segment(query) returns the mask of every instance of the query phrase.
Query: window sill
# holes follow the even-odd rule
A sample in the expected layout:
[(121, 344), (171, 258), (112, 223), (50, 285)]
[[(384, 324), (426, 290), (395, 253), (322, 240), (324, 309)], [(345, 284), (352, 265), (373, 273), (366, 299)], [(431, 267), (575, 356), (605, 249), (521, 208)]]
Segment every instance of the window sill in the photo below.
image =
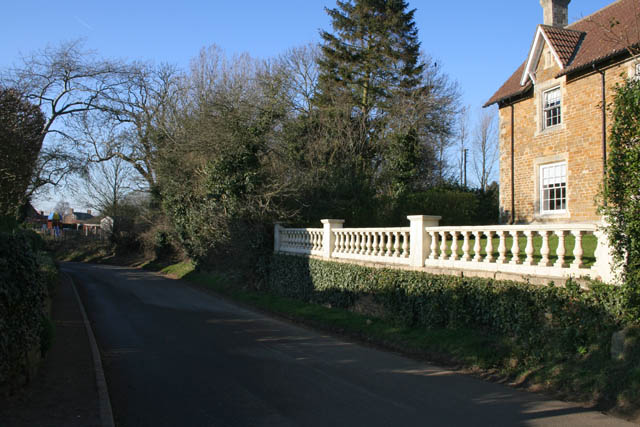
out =
[(552, 212), (538, 213), (534, 215), (534, 219), (537, 220), (542, 220), (565, 219), (569, 219), (571, 216), (568, 210), (557, 212)]
[(564, 123), (557, 125), (540, 130), (535, 133), (534, 137), (543, 136), (544, 136), (562, 131), (564, 131), (566, 128), (564, 124)]

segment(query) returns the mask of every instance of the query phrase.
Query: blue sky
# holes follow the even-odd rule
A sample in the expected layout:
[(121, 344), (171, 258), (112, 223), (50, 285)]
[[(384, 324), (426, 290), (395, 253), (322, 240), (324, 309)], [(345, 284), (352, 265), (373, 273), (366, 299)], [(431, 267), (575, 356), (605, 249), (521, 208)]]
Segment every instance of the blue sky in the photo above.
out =
[[(152, 1), (49, 1), (20, 0), (7, 2), (3, 6), (3, 14), (6, 18), (0, 28), (0, 68), (6, 68), (19, 60), (20, 55), (66, 40), (85, 38), (87, 46), (104, 57), (174, 63), (184, 68), (201, 48), (216, 43), (228, 54), (247, 52), (256, 58), (267, 58), (275, 56), (292, 47), (319, 41), (319, 29), (332, 29), (323, 7), (335, 7), (335, 0), (272, 0)], [(415, 17), (423, 50), (435, 58), (444, 71), (459, 84), (464, 103), (478, 109), (497, 90), (526, 57), (537, 25), (542, 22), (542, 9), (538, 0), (448, 1), (431, 0), (408, 0), (409, 7), (417, 9)], [(573, 0), (569, 6), (569, 21), (573, 22), (611, 3), (614, 0)]]

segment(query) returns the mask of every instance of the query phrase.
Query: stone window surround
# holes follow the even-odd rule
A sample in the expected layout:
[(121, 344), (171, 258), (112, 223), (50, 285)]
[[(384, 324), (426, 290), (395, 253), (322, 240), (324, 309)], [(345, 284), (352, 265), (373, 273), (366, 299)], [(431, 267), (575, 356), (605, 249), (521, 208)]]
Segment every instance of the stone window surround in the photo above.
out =
[[(536, 125), (536, 130), (534, 137), (545, 135), (549, 133), (565, 130), (566, 126), (565, 116), (566, 110), (566, 101), (567, 97), (565, 81), (567, 77), (563, 76), (557, 79), (551, 79), (544, 82), (539, 82), (535, 85), (534, 96), (534, 102), (536, 106), (536, 113), (534, 118)], [(561, 109), (560, 124), (545, 128), (544, 125), (544, 111), (543, 107), (544, 101), (544, 93), (556, 87), (560, 87), (561, 103)]]
[[(535, 159), (533, 163), (534, 170), (532, 175), (534, 182), (533, 181), (534, 193), (534, 220), (544, 221), (551, 220), (568, 220), (571, 216), (570, 212), (571, 172), (569, 165), (569, 157), (568, 153), (554, 155), (541, 157)], [(567, 182), (566, 189), (567, 198), (566, 203), (566, 210), (559, 213), (541, 213), (541, 187), (540, 182), (541, 178), (540, 173), (541, 166), (554, 163), (559, 163), (561, 162), (565, 162), (567, 166), (566, 178)]]

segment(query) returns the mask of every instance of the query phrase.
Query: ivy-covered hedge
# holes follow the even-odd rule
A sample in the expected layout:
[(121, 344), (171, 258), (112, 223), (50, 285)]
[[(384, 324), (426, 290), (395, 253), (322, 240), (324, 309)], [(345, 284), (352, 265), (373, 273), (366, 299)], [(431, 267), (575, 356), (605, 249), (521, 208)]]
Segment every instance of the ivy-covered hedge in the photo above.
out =
[(50, 287), (57, 279), (57, 271), (50, 258), (40, 252), (42, 241), (35, 233), (22, 230), (16, 230), (12, 232), (0, 232), (0, 388), (11, 386), (29, 376), (29, 371), (33, 369), (32, 355), (47, 348), (51, 339), (51, 327), (47, 315), (47, 301)]
[(393, 269), (384, 269), (275, 254), (270, 262), (269, 289), (279, 295), (351, 310), (362, 297), (372, 300), (388, 318), (406, 326), (432, 328), (467, 328), (513, 338), (528, 356), (540, 357), (546, 352), (579, 354), (592, 346), (608, 346), (612, 333), (620, 328), (623, 316), (620, 294), (616, 288), (602, 284), (594, 284), (589, 291), (581, 290), (576, 284), (568, 283), (565, 287), (553, 286), (543, 287), (520, 282), (498, 281), (482, 278), (467, 278)]

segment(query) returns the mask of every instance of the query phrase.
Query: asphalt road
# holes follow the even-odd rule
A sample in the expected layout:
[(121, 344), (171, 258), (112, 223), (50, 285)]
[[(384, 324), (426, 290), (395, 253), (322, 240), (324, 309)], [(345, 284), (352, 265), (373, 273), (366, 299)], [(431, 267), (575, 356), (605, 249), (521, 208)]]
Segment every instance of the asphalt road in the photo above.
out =
[(116, 424), (122, 426), (388, 426), (522, 425), (595, 426), (626, 425), (623, 421), (570, 404), (486, 382), (393, 354), (361, 346), (281, 321), (237, 306), (191, 287), (185, 283), (135, 269), (71, 263), (64, 263), (62, 269), (72, 275), (84, 302), (100, 347)]

